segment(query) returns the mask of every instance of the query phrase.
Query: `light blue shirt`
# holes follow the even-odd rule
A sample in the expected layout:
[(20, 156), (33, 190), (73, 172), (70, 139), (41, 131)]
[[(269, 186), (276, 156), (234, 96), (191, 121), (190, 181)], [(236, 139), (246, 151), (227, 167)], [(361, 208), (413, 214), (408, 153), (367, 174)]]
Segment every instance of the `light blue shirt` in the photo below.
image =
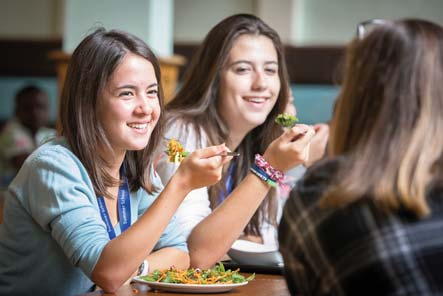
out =
[[(96, 196), (90, 179), (84, 166), (61, 139), (56, 139), (37, 149), (26, 161), (6, 193), (5, 198), (3, 224), (0, 224), (0, 295), (73, 295), (88, 292), (94, 285), (90, 277), (103, 249), (109, 241), (108, 233), (100, 215)], [(166, 228), (155, 248), (172, 247), (187, 251), (185, 238), (173, 219)], [(148, 194), (144, 189), (131, 193), (131, 218), (132, 224), (152, 203), (158, 194)], [(163, 188), (160, 179), (151, 172), (153, 184), (159, 188)], [(121, 233), (119, 223), (114, 228), (117, 236)]]

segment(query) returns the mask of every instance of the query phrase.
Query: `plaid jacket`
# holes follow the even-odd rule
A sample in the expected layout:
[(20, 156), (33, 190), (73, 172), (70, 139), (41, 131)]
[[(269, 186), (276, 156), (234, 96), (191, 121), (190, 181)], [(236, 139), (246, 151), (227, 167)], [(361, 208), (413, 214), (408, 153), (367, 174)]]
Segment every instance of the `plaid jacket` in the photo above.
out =
[(428, 202), (432, 211), (430, 216), (420, 220), (416, 219), (405, 211), (400, 211), (394, 215), (388, 215), (368, 200), (362, 200), (339, 209), (320, 209), (317, 204), (324, 190), (329, 186), (338, 164), (337, 160), (328, 160), (310, 169), (291, 194), (286, 203), (279, 229), (280, 249), (285, 261), (285, 275), (291, 294), (314, 295), (443, 295), (443, 187), (435, 187), (428, 193)]

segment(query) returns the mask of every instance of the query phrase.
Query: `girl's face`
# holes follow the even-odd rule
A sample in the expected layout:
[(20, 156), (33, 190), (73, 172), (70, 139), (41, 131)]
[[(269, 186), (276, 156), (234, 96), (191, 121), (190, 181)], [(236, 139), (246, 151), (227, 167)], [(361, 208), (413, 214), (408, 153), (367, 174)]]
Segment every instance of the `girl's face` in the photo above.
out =
[(219, 109), (223, 118), (228, 125), (231, 131), (247, 132), (264, 123), (267, 117), (276, 103), (280, 90), (281, 85), (278, 70), (278, 59), (277, 52), (271, 39), (262, 35), (257, 36), (253, 35), (241, 35), (234, 43), (232, 48), (229, 54), (227, 64), (221, 72), (220, 83), (220, 88)]
[(99, 99), (100, 103), (99, 118), (112, 147), (116, 155), (123, 155), (128, 150), (140, 150), (145, 148), (149, 142), (150, 136), (157, 122), (160, 115), (160, 108), (158, 94), (158, 84), (153, 65), (149, 61), (144, 58), (134, 54), (128, 53), (117, 67), (105, 87)]

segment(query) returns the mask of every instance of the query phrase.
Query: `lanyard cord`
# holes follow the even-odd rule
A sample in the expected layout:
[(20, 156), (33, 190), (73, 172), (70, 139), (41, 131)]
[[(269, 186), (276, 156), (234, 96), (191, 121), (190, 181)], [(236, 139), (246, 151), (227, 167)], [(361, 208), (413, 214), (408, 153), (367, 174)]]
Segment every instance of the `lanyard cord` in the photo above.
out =
[[(131, 223), (131, 218), (130, 195), (128, 181), (126, 175), (126, 170), (123, 164), (120, 170), (120, 180), (122, 181), (119, 187), (117, 204), (118, 208), (119, 221), (121, 232), (123, 232), (130, 227)], [(111, 240), (116, 237), (114, 229), (111, 223), (110, 219), (103, 196), (99, 196), (97, 199), (101, 217), (106, 226), (109, 237)]]

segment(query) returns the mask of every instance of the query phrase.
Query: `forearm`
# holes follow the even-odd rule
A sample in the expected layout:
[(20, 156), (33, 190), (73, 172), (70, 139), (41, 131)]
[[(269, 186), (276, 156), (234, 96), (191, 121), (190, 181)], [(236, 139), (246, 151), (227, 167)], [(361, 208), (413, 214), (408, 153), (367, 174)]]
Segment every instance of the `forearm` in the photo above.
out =
[(176, 210), (183, 199), (190, 190), (179, 181), (173, 177), (161, 194), (157, 198), (148, 210), (126, 231), (109, 242), (103, 250), (95, 268), (92, 274), (92, 280), (100, 286), (104, 288), (111, 283), (124, 283), (134, 272), (145, 258), (149, 255), (170, 221)]
[(152, 250), (180, 204), (188, 193), (193, 189), (207, 186), (220, 180), (223, 165), (231, 159), (231, 157), (216, 156), (221, 152), (225, 152), (227, 148), (223, 145), (219, 145), (196, 151), (192, 153), (183, 160), (179, 168), (162, 192), (148, 210), (140, 217), (138, 221), (122, 234), (111, 241), (106, 245), (94, 270), (92, 277), (95, 282), (104, 288), (107, 286), (97, 282), (102, 281), (113, 289), (117, 284), (121, 285), (133, 272)]
[(164, 248), (154, 252), (149, 255), (146, 259), (149, 263), (149, 272), (153, 272), (156, 269), (165, 269), (169, 268), (173, 266), (179, 269), (187, 269), (190, 263), (189, 254), (183, 251), (176, 248)]
[(271, 187), (257, 177), (250, 173), (246, 177), (220, 206), (215, 209), (212, 213), (197, 225), (191, 233), (188, 239), (188, 247), (190, 252), (191, 264), (192, 267), (209, 268), (224, 256), (232, 244), (242, 233), (245, 227), (255, 212), (262, 202)]

